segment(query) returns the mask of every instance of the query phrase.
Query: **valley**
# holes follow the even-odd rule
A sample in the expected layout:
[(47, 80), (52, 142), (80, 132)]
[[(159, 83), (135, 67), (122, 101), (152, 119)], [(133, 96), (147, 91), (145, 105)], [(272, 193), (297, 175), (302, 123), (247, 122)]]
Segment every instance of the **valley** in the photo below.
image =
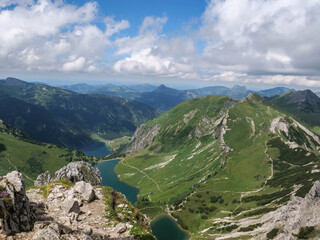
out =
[(173, 0), (0, 0), (0, 240), (250, 240), (320, 240), (320, 0), (304, 1), (256, 0)]
[[(303, 107), (314, 101), (315, 110), (319, 100), (308, 92), (287, 92), (282, 96), (263, 99), (260, 95), (253, 93), (242, 99), (219, 96), (194, 97), (182, 103), (166, 100), (178, 105), (148, 121), (143, 121), (139, 127), (133, 127), (134, 133), (124, 131), (107, 141), (104, 133), (86, 131), (87, 127), (82, 128), (91, 141), (77, 150), (69, 150), (51, 143), (44, 143), (33, 139), (23, 132), (3, 122), (1, 130), (1, 160), (3, 164), (2, 175), (13, 170), (21, 171), (25, 179), (27, 186), (31, 186), (37, 175), (47, 170), (51, 173), (73, 161), (87, 161), (101, 170), (104, 185), (110, 186), (126, 196), (128, 200), (151, 219), (155, 234), (162, 240), (167, 232), (162, 229), (169, 227), (183, 239), (188, 239), (187, 232), (195, 239), (248, 239), (273, 233), (280, 236), (286, 226), (270, 229), (274, 224), (269, 216), (288, 204), (295, 198), (304, 198), (320, 177), (319, 160), (320, 138), (310, 130), (317, 127), (317, 123), (308, 121), (318, 110), (305, 111)], [(3, 99), (11, 99), (50, 110), (51, 100), (43, 100), (45, 95), (40, 97), (36, 94), (38, 86), (30, 86), (19, 80), (8, 80), (4, 88), (8, 95), (3, 95)], [(306, 115), (301, 114), (294, 103), (288, 108), (282, 100), (294, 93), (297, 97), (288, 99), (299, 99), (304, 105), (298, 105)], [(17, 90), (20, 84), (33, 90)], [(32, 97), (27, 100), (24, 91), (31, 91)], [(102, 161), (115, 157), (121, 160)], [(42, 102), (39, 106), (32, 98)], [(172, 94), (174, 90), (169, 90), (166, 94)], [(110, 121), (106, 126), (114, 127)], [(53, 136), (60, 142), (61, 137)], [(58, 92), (66, 90), (53, 89)], [(264, 222), (264, 217), (270, 220)], [(77, 96), (70, 92), (70, 96)]]
[[(186, 229), (193, 233), (193, 239), (204, 239), (235, 235), (248, 238), (258, 234), (266, 234), (259, 219), (264, 215), (275, 210), (289, 201), (292, 195), (304, 197), (319, 178), (319, 138), (293, 119), (275, 108), (256, 94), (252, 94), (244, 100), (239, 102), (227, 97), (212, 96), (190, 100), (181, 104), (156, 118), (144, 124), (145, 127), (141, 136), (137, 130), (131, 144), (127, 149), (126, 157), (116, 166), (116, 170), (122, 180), (140, 188), (137, 205), (139, 209), (151, 217), (166, 212), (176, 219), (182, 228)], [(146, 148), (136, 149), (134, 140), (139, 143), (146, 141)], [(249, 226), (250, 218), (256, 218), (256, 223)], [(154, 138), (148, 140), (144, 137), (151, 134)]]
[(111, 140), (132, 134), (138, 126), (147, 120), (151, 119), (158, 115), (157, 111), (151, 107), (141, 103), (116, 97), (104, 95), (93, 95), (81, 94), (46, 85), (29, 83), (13, 78), (8, 78), (0, 81), (0, 119), (24, 131), (33, 138), (39, 141), (43, 142), (56, 144), (73, 149), (92, 143), (94, 139), (98, 137)]

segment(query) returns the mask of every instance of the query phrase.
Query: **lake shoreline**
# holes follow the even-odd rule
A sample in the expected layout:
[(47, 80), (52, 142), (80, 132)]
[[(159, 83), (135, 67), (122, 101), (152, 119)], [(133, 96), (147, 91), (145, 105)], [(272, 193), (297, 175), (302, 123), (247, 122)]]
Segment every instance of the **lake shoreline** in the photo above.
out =
[(173, 217), (170, 213), (166, 212), (162, 212), (164, 213), (161, 213), (157, 215), (152, 218), (150, 223), (151, 223), (157, 219), (158, 218), (162, 216), (167, 216), (174, 220), (178, 226), (180, 230), (181, 230), (187, 233), (188, 235), (188, 240), (191, 239), (192, 235), (192, 233), (191, 232), (187, 230), (182, 228), (180, 224), (178, 223), (177, 219)]
[[(120, 175), (115, 170), (117, 164), (118, 164), (124, 159), (122, 158), (103, 159), (101, 155), (99, 163), (95, 164), (94, 167), (99, 169), (102, 177), (104, 186), (109, 186), (126, 196), (127, 199), (134, 205), (138, 199), (138, 196), (140, 192), (140, 188), (131, 185), (125, 182), (120, 179)], [(157, 215), (151, 219), (151, 223), (155, 223), (155, 229), (159, 235), (159, 227), (162, 228), (167, 225), (174, 228), (175, 234), (179, 234), (179, 238), (187, 240), (190, 240), (192, 236), (191, 232), (182, 228), (178, 222), (171, 214), (167, 212), (162, 213)], [(89, 149), (91, 154), (94, 150), (97, 153), (101, 153), (99, 147), (99, 143), (104, 143), (100, 145), (100, 148), (105, 148), (105, 147), (109, 149), (107, 143), (103, 142), (96, 142), (90, 145), (92, 145), (98, 149)], [(162, 216), (167, 217), (163, 219), (159, 219), (160, 222), (156, 224), (155, 221)]]

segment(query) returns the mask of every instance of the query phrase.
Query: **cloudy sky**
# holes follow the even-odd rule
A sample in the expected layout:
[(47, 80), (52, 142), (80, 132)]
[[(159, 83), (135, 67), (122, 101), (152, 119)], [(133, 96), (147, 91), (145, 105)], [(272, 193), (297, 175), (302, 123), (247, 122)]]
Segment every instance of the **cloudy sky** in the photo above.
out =
[(164, 83), (172, 86), (178, 84), (182, 86), (225, 85), (230, 86), (236, 84), (246, 85), (252, 88), (282, 86), (289, 86), (300, 88), (320, 89), (320, 0), (142, 0), (101, 0), (95, 1), (81, 0), (0, 0), (0, 78), (11, 76), (29, 80), (63, 83), (86, 82), (92, 83), (115, 82), (132, 82)]

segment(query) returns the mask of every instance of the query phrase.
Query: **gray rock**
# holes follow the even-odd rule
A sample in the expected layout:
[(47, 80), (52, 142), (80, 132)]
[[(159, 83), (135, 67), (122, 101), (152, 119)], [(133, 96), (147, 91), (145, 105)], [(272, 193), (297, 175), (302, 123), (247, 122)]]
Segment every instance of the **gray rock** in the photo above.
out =
[(159, 130), (159, 125), (155, 125), (150, 128), (145, 127), (145, 125), (143, 124), (138, 127), (133, 136), (128, 148), (125, 151), (126, 153), (135, 152), (142, 150), (148, 146), (153, 142), (154, 137), (158, 134)]
[(84, 201), (90, 202), (94, 199), (95, 195), (94, 189), (93, 188), (90, 183), (86, 183), (83, 181), (79, 181), (81, 182), (77, 182), (74, 187), (74, 191), (77, 193), (79, 193), (81, 199), (86, 200)]
[(126, 232), (127, 228), (126, 224), (122, 223), (120, 223), (116, 225), (115, 229), (117, 233), (121, 234), (125, 232)]
[(69, 180), (74, 183), (81, 181), (87, 182), (94, 186), (97, 185), (102, 185), (102, 179), (99, 170), (94, 168), (88, 163), (82, 161), (80, 162), (72, 162), (70, 163), (66, 166), (57, 171), (56, 172), (54, 177), (52, 177), (48, 182), (49, 175), (45, 173), (38, 176), (38, 177), (34, 184), (38, 186), (38, 185), (47, 184), (54, 181), (58, 180), (65, 179)]
[(46, 172), (39, 175), (34, 183), (35, 186), (40, 186), (49, 184), (51, 180), (51, 176), (49, 172), (47, 170)]
[(3, 234), (8, 235), (18, 233), (24, 231), (29, 231), (31, 228), (31, 222), (30, 203), (25, 191), (25, 184), (21, 173), (14, 171), (5, 176), (0, 178), (0, 185), (2, 190), (0, 192), (0, 209), (1, 229)]
[(69, 200), (65, 200), (63, 203), (62, 208), (66, 211), (64, 212), (70, 213), (74, 212), (74, 213), (78, 214), (80, 213), (80, 209), (79, 202), (77, 200), (73, 199)]
[(45, 229), (42, 229), (36, 232), (33, 237), (32, 240), (59, 240), (59, 236), (53, 229), (49, 228)]

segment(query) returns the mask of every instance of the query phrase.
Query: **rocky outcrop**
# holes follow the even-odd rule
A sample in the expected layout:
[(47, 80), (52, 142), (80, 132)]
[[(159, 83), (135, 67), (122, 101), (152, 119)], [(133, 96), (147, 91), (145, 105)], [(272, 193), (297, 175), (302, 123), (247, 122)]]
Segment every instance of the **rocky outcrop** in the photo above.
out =
[(34, 183), (35, 186), (47, 185), (48, 184), (51, 182), (51, 176), (49, 172), (50, 171), (46, 171), (46, 172), (39, 175)]
[(29, 200), (26, 194), (25, 188), (25, 184), (21, 173), (14, 171), (5, 176), (0, 178), (0, 230), (6, 235), (18, 233), (22, 231), (29, 231), (31, 228), (31, 222), (32, 218), (31, 216)]
[(54, 177), (51, 178), (50, 173), (48, 172), (39, 175), (34, 183), (35, 186), (38, 186), (45, 185), (51, 182), (63, 179), (65, 179), (69, 180), (74, 183), (81, 181), (83, 181), (95, 186), (98, 185), (102, 185), (102, 179), (99, 170), (92, 167), (89, 163), (83, 162), (71, 162), (66, 166), (56, 172)]
[(32, 188), (26, 191), (22, 176), (19, 172), (13, 172), (4, 177), (0, 178), (0, 220), (1, 224), (0, 235), (0, 239), (21, 240), (72, 240), (76, 239), (81, 240), (123, 240), (136, 239), (138, 229), (138, 234), (142, 234), (143, 239), (154, 239), (149, 230), (149, 221), (119, 193), (108, 187), (94, 187), (89, 183), (82, 181), (77, 182), (73, 184), (67, 181), (54, 182), (48, 185)]
[[(320, 182), (316, 181), (307, 195), (303, 198), (292, 195), (292, 199), (287, 204), (280, 207), (275, 210), (258, 217), (241, 218), (237, 220), (236, 219), (231, 222), (239, 227), (230, 233), (222, 234), (215, 234), (214, 238), (219, 240), (224, 239), (238, 238), (239, 239), (245, 239), (245, 236), (251, 236), (250, 239), (263, 240), (269, 239), (282, 240), (294, 240), (301, 239), (298, 237), (301, 230), (308, 228), (314, 229), (315, 234), (302, 238), (303, 239), (319, 239), (320, 223)], [(248, 229), (245, 231), (238, 231), (241, 229)], [(274, 231), (271, 238), (269, 234)], [(206, 232), (209, 228), (202, 231)], [(230, 225), (230, 221), (228, 218), (228, 222)]]
[(126, 153), (135, 152), (141, 151), (152, 143), (154, 138), (158, 133), (159, 129), (159, 125), (155, 125), (149, 128), (148, 128), (143, 124), (141, 125), (140, 125), (134, 134), (128, 148), (127, 147)]
[[(318, 180), (313, 186), (307, 195), (303, 198), (295, 196), (289, 203), (281, 207), (275, 211), (267, 214), (261, 219), (265, 224), (264, 228), (266, 228), (268, 232), (275, 228), (280, 229), (284, 229), (273, 239), (297, 239), (296, 236), (299, 232), (302, 227), (311, 227), (320, 226), (320, 183)], [(264, 239), (266, 235), (256, 238), (259, 239)]]

